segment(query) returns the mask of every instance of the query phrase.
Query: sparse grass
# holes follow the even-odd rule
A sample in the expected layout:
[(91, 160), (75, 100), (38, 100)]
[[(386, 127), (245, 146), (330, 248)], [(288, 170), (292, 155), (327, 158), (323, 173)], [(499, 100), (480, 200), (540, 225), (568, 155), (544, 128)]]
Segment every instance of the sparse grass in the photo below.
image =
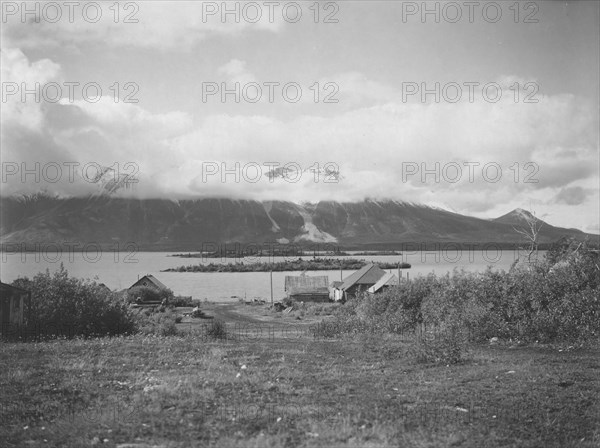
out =
[(600, 393), (600, 351), (597, 347), (582, 349), (543, 347), (472, 346), (469, 360), (450, 366), (417, 362), (411, 354), (411, 343), (397, 336), (369, 334), (334, 340), (316, 340), (311, 338), (209, 341), (195, 336), (133, 336), (86, 340), (61, 340), (39, 343), (9, 343), (0, 345), (2, 405), (0, 409), (0, 447), (81, 447), (93, 445), (112, 447), (123, 442), (174, 447), (299, 447), (401, 446), (406, 447), (593, 447), (600, 442), (600, 417), (597, 397)]

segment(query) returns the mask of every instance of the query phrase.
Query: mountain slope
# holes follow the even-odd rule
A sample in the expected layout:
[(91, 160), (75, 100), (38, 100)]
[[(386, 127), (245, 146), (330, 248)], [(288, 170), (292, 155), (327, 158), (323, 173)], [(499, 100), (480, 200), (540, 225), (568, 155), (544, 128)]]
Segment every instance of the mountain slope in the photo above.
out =
[[(27, 245), (69, 242), (78, 244), (97, 243), (103, 245), (132, 242), (145, 249), (196, 250), (207, 244), (233, 242), (248, 243), (313, 241), (323, 243), (335, 243), (346, 247), (406, 243), (434, 243), (438, 242), (475, 243), (522, 243), (524, 239), (514, 230), (525, 223), (526, 212), (517, 210), (493, 220), (480, 219), (421, 205), (395, 201), (366, 201), (355, 203), (322, 202), (302, 205), (281, 201), (266, 202), (225, 199), (206, 199), (174, 201), (161, 199), (136, 200), (101, 196), (61, 199), (40, 196), (28, 199), (8, 197), (0, 198), (0, 242), (4, 244), (26, 243)], [(550, 243), (565, 235), (583, 239), (587, 235), (579, 230), (558, 228), (544, 223), (540, 233), (540, 243)]]

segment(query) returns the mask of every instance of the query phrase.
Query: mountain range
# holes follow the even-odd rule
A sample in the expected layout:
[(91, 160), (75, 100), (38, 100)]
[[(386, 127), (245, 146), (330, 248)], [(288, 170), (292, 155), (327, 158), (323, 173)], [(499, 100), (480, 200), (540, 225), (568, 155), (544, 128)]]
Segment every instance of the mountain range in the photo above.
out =
[[(192, 200), (144, 199), (119, 198), (105, 195), (69, 198), (59, 198), (43, 195), (35, 195), (27, 197), (0, 197), (0, 243), (8, 251), (8, 245), (23, 244), (27, 246), (67, 243), (81, 245), (95, 243), (105, 246), (133, 243), (141, 250), (201, 250), (203, 245), (228, 243), (259, 244), (268, 242), (333, 245), (347, 249), (360, 248), (398, 248), (407, 243), (435, 245), (440, 243), (517, 245), (526, 243), (524, 237), (515, 230), (527, 227), (528, 220), (534, 219), (529, 212), (518, 209), (495, 219), (483, 219), (462, 215), (438, 208), (405, 202), (368, 200), (352, 203), (324, 201), (313, 204), (299, 204), (283, 201), (262, 201), (207, 198)], [(579, 230), (560, 228), (540, 221), (539, 243), (551, 243), (563, 237), (571, 237), (582, 240), (589, 236), (596, 243), (599, 235), (589, 235)]]

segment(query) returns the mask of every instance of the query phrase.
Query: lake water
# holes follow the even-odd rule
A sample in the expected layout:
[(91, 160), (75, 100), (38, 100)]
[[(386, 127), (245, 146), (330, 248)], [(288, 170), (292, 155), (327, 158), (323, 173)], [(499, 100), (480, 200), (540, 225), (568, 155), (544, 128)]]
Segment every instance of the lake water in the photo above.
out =
[[(160, 272), (165, 269), (197, 264), (240, 262), (249, 263), (260, 261), (286, 261), (292, 258), (280, 257), (260, 257), (237, 259), (229, 258), (211, 259), (171, 257), (172, 253), (154, 252), (121, 253), (111, 252), (84, 254), (80, 252), (69, 253), (51, 252), (32, 252), (28, 253), (2, 253), (0, 277), (3, 282), (11, 282), (20, 276), (32, 277), (37, 273), (48, 269), (52, 272), (57, 270), (62, 262), (71, 276), (94, 279), (105, 284), (112, 289), (120, 290), (127, 288), (145, 274), (152, 274), (179, 295), (191, 296), (195, 299), (228, 302), (236, 301), (237, 297), (270, 299), (270, 272), (229, 273), (196, 273)], [(507, 270), (517, 257), (523, 257), (525, 253), (512, 250), (490, 249), (486, 251), (478, 250), (414, 251), (395, 256), (356, 256), (369, 261), (408, 262), (413, 267), (401, 271), (405, 280), (408, 273), (411, 278), (433, 272), (437, 275), (444, 275), (456, 268), (471, 271), (483, 271), (488, 267)], [(273, 272), (273, 293), (275, 301), (284, 297), (284, 283), (286, 275), (299, 275), (299, 272)], [(331, 282), (347, 276), (354, 271), (308, 271), (307, 275), (327, 275)], [(312, 258), (306, 255), (304, 259)], [(397, 269), (392, 271), (397, 274)]]

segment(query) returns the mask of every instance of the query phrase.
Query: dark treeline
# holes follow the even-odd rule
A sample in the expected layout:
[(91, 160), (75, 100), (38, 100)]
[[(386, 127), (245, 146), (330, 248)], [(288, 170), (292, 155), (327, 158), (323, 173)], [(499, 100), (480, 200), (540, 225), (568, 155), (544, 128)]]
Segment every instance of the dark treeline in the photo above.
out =
[[(199, 264), (167, 269), (162, 272), (266, 272), (273, 271), (277, 272), (286, 271), (305, 271), (334, 270), (338, 269), (347, 270), (356, 270), (361, 268), (367, 264), (366, 260), (349, 259), (315, 258), (308, 260), (298, 259), (294, 260), (270, 263), (266, 262), (252, 263), (245, 264), (240, 262), (223, 264), (213, 263), (205, 265)], [(399, 267), (403, 269), (411, 268), (411, 264), (394, 262), (392, 263), (376, 263), (381, 269), (396, 269)]]

